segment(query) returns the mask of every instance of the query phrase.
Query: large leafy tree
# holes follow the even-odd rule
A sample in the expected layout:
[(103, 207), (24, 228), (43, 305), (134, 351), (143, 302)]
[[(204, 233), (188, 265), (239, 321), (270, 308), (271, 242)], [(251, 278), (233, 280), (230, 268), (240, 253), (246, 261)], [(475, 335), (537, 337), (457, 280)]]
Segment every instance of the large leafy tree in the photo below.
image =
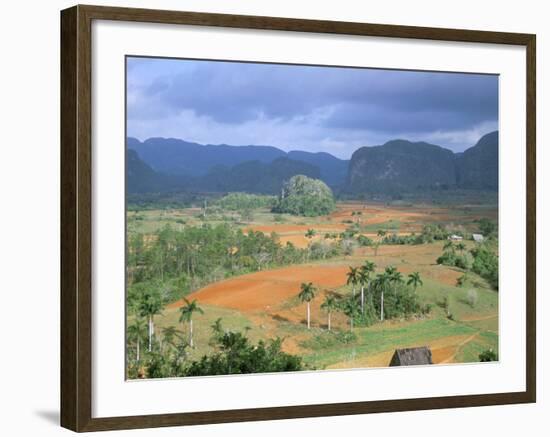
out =
[(154, 332), (154, 316), (161, 312), (163, 305), (161, 296), (159, 290), (156, 288), (143, 291), (139, 299), (138, 310), (138, 314), (142, 317), (146, 317), (148, 320), (148, 350), (152, 351), (152, 343)]
[(311, 282), (307, 283), (301, 283), (301, 290), (298, 296), (301, 301), (307, 303), (307, 328), (310, 329), (310, 303), (313, 299), (315, 297), (316, 289)]
[(188, 299), (184, 298), (183, 299), (185, 303), (180, 309), (180, 317), (179, 319), (180, 323), (187, 322), (189, 326), (189, 346), (194, 348), (193, 331), (193, 317), (195, 313), (205, 314), (202, 308), (200, 308), (195, 298), (191, 303)]

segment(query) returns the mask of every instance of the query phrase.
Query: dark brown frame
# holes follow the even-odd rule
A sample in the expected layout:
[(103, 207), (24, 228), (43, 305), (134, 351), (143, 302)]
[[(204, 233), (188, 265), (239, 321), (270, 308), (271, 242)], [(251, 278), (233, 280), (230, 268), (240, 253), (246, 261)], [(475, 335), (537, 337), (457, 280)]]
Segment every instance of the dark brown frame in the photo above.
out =
[[(61, 335), (61, 426), (78, 432), (168, 426), (343, 415), (536, 402), (536, 146), (536, 63), (536, 35), (526, 34), (327, 21), (266, 17), (89, 6), (80, 5), (61, 11)], [(92, 418), (92, 320), (91, 263), (92, 259), (91, 216), (91, 135), (91, 20), (110, 20), (304, 32), (499, 44), (524, 46), (526, 50), (527, 134), (526, 138), (527, 172), (527, 257), (526, 390), (520, 392), (424, 398), (247, 409), (120, 417)]]

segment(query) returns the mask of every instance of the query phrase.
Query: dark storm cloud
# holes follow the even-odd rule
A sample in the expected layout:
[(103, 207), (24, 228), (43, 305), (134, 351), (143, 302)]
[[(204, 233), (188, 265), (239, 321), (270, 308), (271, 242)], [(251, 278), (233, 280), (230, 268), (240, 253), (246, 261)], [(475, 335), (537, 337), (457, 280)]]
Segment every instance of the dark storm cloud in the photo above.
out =
[(498, 80), (496, 76), (485, 75), (298, 66), (200, 61), (151, 60), (131, 59), (129, 63), (129, 93), (135, 97), (128, 105), (129, 120), (163, 120), (187, 111), (221, 125), (239, 125), (260, 120), (275, 120), (281, 129), (285, 129), (285, 122), (290, 127), (303, 120), (322, 129), (325, 137), (342, 137), (345, 132), (367, 131), (392, 137), (401, 137), (405, 134), (467, 131), (485, 123), (496, 123), (498, 119)]

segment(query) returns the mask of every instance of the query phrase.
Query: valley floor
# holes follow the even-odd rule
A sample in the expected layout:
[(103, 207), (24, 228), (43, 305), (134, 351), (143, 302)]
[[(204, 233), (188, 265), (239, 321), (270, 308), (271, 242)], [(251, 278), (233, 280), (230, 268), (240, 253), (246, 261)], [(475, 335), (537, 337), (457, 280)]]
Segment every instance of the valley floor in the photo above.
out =
[[(457, 279), (465, 273), (459, 269), (436, 264), (436, 259), (442, 254), (444, 241), (419, 245), (382, 245), (376, 250), (371, 247), (358, 247), (351, 255), (276, 269), (260, 271), (213, 283), (191, 293), (186, 299), (195, 299), (204, 310), (204, 315), (198, 314), (194, 322), (195, 347), (189, 355), (193, 360), (213, 351), (209, 343), (212, 323), (221, 316), (224, 329), (247, 330), (249, 338), (254, 341), (279, 337), (283, 338), (283, 351), (302, 356), (304, 362), (317, 369), (334, 369), (387, 366), (396, 348), (430, 346), (435, 364), (477, 362), (479, 353), (488, 349), (498, 350), (499, 339), (498, 294), (480, 278), (466, 287), (457, 287)], [(311, 219), (286, 216), (283, 223), (278, 223), (267, 210), (255, 210), (253, 220), (241, 227), (267, 233), (275, 232), (283, 243), (289, 241), (299, 247), (306, 247), (312, 240), (324, 238), (326, 233), (343, 232), (350, 223), (360, 223), (365, 234), (376, 241), (378, 230), (405, 235), (420, 231), (425, 224), (438, 223), (471, 232), (476, 230), (475, 219), (482, 217), (497, 218), (497, 208), (471, 205), (440, 207), (425, 205), (391, 206), (348, 202), (338, 204), (337, 211), (329, 216)], [(424, 283), (416, 291), (422, 304), (433, 304), (433, 310), (427, 315), (408, 319), (379, 322), (369, 327), (354, 327), (355, 341), (348, 343), (338, 341), (336, 333), (349, 330), (348, 320), (341, 312), (332, 315), (332, 332), (327, 331), (327, 316), (320, 307), (326, 293), (350, 294), (352, 290), (346, 283), (349, 266), (361, 266), (367, 259), (377, 264), (377, 272), (392, 264), (405, 276), (412, 272), (419, 272)], [(161, 224), (172, 223), (177, 227), (177, 218), (185, 217), (188, 224), (197, 214), (197, 210), (146, 211), (146, 219), (132, 224), (132, 232), (149, 233)], [(180, 301), (168, 305), (156, 320), (157, 329), (174, 325), (186, 335), (187, 326), (178, 323)], [(319, 290), (311, 304), (311, 330), (305, 325), (306, 307), (297, 297), (303, 282), (312, 282)], [(440, 302), (447, 296), (452, 317), (448, 318)], [(467, 295), (473, 288), (479, 297), (474, 305), (468, 302)], [(315, 229), (315, 237), (306, 238), (307, 229)], [(472, 241), (464, 241), (468, 249), (476, 244)]]

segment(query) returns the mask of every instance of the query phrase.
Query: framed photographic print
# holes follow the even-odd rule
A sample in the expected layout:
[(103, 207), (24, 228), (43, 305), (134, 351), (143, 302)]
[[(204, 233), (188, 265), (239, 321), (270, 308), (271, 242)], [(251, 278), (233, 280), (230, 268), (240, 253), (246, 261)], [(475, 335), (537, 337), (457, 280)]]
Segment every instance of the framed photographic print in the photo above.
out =
[(510, 33), (88, 6), (76, 6), (61, 12), (61, 254), (61, 425), (76, 431), (89, 431), (536, 402), (535, 299), (535, 35)]

